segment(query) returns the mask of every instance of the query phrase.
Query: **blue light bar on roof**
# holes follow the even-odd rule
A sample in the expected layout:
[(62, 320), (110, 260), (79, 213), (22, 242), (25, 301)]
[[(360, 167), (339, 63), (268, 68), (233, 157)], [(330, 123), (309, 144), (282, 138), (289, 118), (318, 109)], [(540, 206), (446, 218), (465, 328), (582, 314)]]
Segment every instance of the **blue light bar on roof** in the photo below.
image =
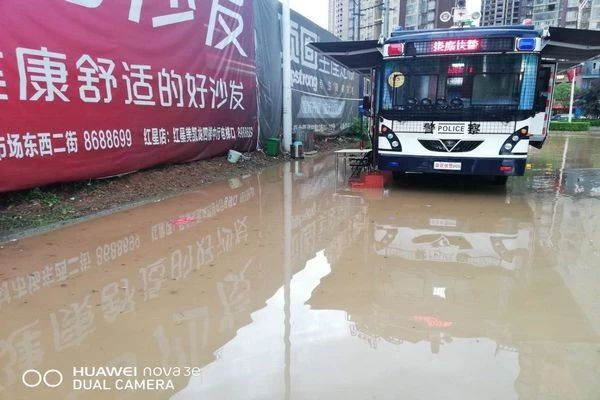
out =
[(532, 51), (536, 50), (536, 39), (534, 38), (517, 38), (516, 47), (517, 51)]

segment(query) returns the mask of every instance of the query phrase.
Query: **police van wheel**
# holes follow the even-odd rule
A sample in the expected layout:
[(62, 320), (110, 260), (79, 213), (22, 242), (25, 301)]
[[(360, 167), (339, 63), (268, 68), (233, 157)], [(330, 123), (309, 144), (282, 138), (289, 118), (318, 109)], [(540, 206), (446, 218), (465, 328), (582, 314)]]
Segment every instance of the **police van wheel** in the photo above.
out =
[(393, 180), (396, 181), (397, 181), (401, 179), (405, 176), (405, 172), (401, 171), (394, 171), (392, 172)]
[(494, 184), (499, 185), (506, 185), (508, 178), (508, 176), (494, 176)]

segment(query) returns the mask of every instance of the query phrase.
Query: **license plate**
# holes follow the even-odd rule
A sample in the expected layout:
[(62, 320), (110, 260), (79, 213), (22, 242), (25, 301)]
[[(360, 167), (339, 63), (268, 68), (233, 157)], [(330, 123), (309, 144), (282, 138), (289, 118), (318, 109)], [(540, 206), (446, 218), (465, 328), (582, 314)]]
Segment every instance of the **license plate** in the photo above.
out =
[(430, 226), (445, 227), (457, 227), (457, 221), (453, 219), (448, 219), (430, 218), (429, 223)]
[(437, 161), (435, 162), (434, 163), (434, 169), (437, 170), (445, 170), (460, 171), (462, 166), (461, 162), (441, 162)]
[(435, 129), (435, 133), (440, 134), (464, 134), (466, 131), (466, 124), (459, 122), (455, 123), (440, 123), (436, 124)]

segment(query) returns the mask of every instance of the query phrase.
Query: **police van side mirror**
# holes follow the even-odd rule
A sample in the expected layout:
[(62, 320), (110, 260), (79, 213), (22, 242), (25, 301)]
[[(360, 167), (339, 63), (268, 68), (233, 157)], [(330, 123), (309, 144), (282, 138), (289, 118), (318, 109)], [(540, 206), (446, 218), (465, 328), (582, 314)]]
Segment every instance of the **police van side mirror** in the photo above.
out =
[(371, 109), (371, 104), (370, 97), (368, 96), (364, 96), (362, 100), (362, 106), (363, 110), (368, 111), (372, 110)]

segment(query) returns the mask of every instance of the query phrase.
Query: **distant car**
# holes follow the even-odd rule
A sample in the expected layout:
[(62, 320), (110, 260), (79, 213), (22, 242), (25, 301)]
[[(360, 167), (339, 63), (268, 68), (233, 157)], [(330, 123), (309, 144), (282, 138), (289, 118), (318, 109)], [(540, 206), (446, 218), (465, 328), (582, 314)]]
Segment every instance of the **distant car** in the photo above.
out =
[(551, 121), (567, 121), (569, 117), (569, 114), (557, 114), (551, 117)]

